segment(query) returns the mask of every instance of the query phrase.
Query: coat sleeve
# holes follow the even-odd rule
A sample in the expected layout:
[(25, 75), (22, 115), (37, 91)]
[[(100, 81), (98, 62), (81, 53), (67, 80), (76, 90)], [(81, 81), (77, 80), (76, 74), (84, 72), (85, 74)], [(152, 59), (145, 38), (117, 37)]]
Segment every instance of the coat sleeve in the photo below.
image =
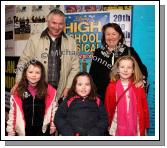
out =
[(100, 100), (100, 106), (98, 108), (99, 120), (97, 122), (96, 126), (88, 131), (88, 137), (89, 135), (92, 136), (101, 136), (105, 135), (106, 130), (107, 132), (108, 124), (107, 114), (106, 112), (103, 104)]
[(6, 130), (8, 134), (8, 136), (15, 136), (16, 134), (15, 128), (16, 124), (15, 126), (16, 122), (16, 102), (15, 104), (13, 96), (11, 96), (10, 101), (10, 107), (9, 114), (9, 118), (7, 122), (7, 126)]
[(20, 57), (19, 61), (17, 65), (16, 82), (19, 82), (21, 79), (22, 73), (24, 68), (29, 61), (34, 58), (35, 44), (34, 46), (32, 38), (30, 38), (27, 43), (26, 46), (23, 51), (22, 55)]
[(105, 97), (104, 105), (107, 113), (108, 114), (109, 126), (110, 128), (112, 121), (115, 111), (116, 105), (116, 98), (115, 85), (112, 83), (110, 83), (107, 88), (106, 90)]
[[(97, 79), (96, 81), (97, 73), (97, 72), (99, 68), (99, 64), (94, 60), (92, 59), (90, 68), (89, 73), (91, 76), (95, 84), (98, 85), (96, 84), (97, 82), (96, 83)], [(98, 52), (98, 49), (96, 49), (93, 55), (93, 57), (98, 57), (98, 54), (97, 56)]]
[(70, 88), (72, 84), (73, 79), (75, 76), (80, 70), (79, 59), (79, 55), (77, 53), (76, 47), (76, 43), (73, 39), (68, 43), (73, 45), (72, 46), (73, 51), (77, 54), (71, 55), (71, 62), (70, 60), (72, 67), (71, 65), (71, 70), (69, 74), (67, 79), (66, 88)]
[(142, 102), (144, 115), (145, 127), (148, 128), (150, 127), (149, 115), (149, 111), (147, 99), (145, 91), (142, 87), (141, 89), (142, 99), (141, 100)]
[(56, 131), (56, 127), (54, 123), (54, 120), (55, 114), (58, 108), (58, 103), (55, 99), (52, 104), (51, 116), (50, 125), (50, 134), (52, 134)]
[(68, 110), (67, 101), (68, 100), (66, 100), (62, 102), (58, 108), (57, 112), (56, 113), (54, 118), (54, 122), (60, 134), (64, 136), (73, 136), (74, 134), (72, 128), (69, 124), (67, 120), (66, 119), (68, 118), (66, 118)]

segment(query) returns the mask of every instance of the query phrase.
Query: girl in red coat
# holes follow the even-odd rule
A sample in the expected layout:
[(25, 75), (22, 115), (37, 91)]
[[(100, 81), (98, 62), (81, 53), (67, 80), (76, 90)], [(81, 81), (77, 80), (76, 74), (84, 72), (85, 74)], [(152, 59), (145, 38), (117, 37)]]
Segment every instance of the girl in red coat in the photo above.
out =
[(108, 127), (109, 133), (110, 135), (121, 136), (144, 136), (146, 132), (146, 129), (149, 128), (149, 116), (148, 105), (145, 91), (143, 87), (136, 87), (135, 84), (139, 82), (143, 79), (143, 76), (135, 59), (131, 56), (123, 56), (119, 58), (115, 64), (111, 73), (111, 80), (107, 88), (105, 96), (105, 107), (108, 114), (109, 124), (109, 129)]

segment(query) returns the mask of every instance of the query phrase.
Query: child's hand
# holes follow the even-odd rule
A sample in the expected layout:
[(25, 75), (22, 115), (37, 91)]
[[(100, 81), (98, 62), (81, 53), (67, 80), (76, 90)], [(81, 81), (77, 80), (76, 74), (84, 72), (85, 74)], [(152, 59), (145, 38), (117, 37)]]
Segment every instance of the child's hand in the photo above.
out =
[(143, 80), (140, 81), (135, 84), (136, 87), (139, 88), (137, 87), (142, 87), (143, 89), (144, 85), (145, 84), (146, 84), (145, 76), (143, 76)]
[(67, 97), (69, 89), (67, 88), (65, 88), (62, 93), (61, 97)]

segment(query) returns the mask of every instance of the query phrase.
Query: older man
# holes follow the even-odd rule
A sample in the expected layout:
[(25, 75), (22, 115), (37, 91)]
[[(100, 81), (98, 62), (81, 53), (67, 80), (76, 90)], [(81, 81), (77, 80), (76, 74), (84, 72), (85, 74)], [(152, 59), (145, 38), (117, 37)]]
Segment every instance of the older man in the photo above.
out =
[(22, 55), (19, 60), (19, 62), (17, 66), (16, 83), (12, 90), (12, 92), (16, 88), (19, 81), (21, 79), (22, 69), (28, 61), (36, 59), (43, 63), (46, 71), (47, 79), (48, 83), (49, 83), (54, 87), (57, 89), (57, 93), (56, 98), (58, 99), (63, 96), (66, 97), (68, 93), (68, 91), (71, 86), (74, 77), (79, 71), (79, 58), (78, 53), (76, 50), (76, 44), (74, 39), (64, 33), (63, 31), (65, 27), (65, 17), (63, 12), (57, 9), (54, 9), (48, 14), (47, 19), (47, 23), (48, 27), (40, 34), (36, 34), (31, 36), (27, 43)]

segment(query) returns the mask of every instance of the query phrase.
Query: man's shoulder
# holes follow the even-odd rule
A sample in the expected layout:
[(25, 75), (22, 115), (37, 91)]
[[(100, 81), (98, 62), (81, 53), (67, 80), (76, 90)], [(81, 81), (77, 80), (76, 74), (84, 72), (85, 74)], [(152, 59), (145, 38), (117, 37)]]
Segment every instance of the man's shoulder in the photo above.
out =
[(35, 33), (37, 34), (32, 34), (30, 37), (30, 39), (35, 39), (36, 40), (40, 38), (41, 37), (41, 33)]
[(75, 41), (75, 38), (74, 38), (69, 35), (65, 34), (66, 38), (67, 39), (73, 41)]

